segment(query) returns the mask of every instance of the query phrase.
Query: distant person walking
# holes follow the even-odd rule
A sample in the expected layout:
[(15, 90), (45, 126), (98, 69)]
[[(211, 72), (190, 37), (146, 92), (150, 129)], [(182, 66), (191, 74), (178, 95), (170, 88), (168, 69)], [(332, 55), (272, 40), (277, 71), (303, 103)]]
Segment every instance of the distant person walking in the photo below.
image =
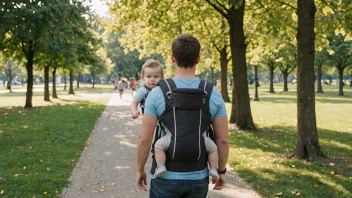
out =
[(124, 88), (126, 85), (125, 81), (123, 80), (119, 82), (118, 83), (118, 87), (120, 98), (121, 99), (122, 99)]
[(136, 80), (132, 79), (129, 86), (130, 86), (132, 95), (133, 98), (133, 92), (135, 91), (136, 87), (135, 81)]

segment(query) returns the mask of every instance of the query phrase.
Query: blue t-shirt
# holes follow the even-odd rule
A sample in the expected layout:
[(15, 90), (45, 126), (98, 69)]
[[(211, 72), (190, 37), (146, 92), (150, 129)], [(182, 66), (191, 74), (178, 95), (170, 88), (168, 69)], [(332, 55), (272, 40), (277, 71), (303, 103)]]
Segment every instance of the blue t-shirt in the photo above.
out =
[(147, 92), (147, 88), (145, 86), (141, 86), (138, 90), (134, 97), (132, 98), (138, 101), (139, 102), (141, 102), (145, 96)]
[[(146, 100), (144, 113), (151, 116), (158, 117), (164, 112), (165, 108), (165, 99), (161, 88), (158, 86), (151, 90)], [(223, 99), (219, 90), (214, 86), (210, 99), (209, 103), (210, 111), (212, 118), (226, 116), (227, 114), (225, 106)], [(208, 168), (203, 169), (205, 170), (190, 172), (176, 172), (168, 171), (159, 178), (165, 179), (176, 179), (197, 180), (202, 179), (208, 176)], [(175, 83), (178, 88), (198, 88), (200, 82), (199, 78), (184, 79), (182, 78), (173, 78)], [(155, 178), (152, 174), (151, 177), (153, 179)]]

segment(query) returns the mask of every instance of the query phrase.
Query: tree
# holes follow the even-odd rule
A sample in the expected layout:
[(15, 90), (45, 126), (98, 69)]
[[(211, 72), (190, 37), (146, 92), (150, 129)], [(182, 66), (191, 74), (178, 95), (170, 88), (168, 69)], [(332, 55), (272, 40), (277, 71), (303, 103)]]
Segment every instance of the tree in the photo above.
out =
[(278, 59), (278, 55), (276, 54), (266, 54), (265, 56), (264, 54), (261, 62), (265, 65), (266, 65), (269, 70), (269, 79), (270, 83), (269, 90), (270, 93), (275, 93), (274, 88), (273, 80), (274, 78), (274, 71), (277, 67), (278, 66), (278, 62), (276, 60)]
[[(226, 19), (228, 23), (229, 27), (230, 43), (232, 63), (232, 68), (234, 87), (233, 85), (232, 96), (233, 100), (236, 100), (236, 113), (234, 113), (234, 109), (232, 109), (230, 121), (236, 120), (236, 124), (239, 129), (247, 129), (251, 130), (256, 129), (253, 120), (250, 107), (249, 95), (248, 88), (246, 58), (246, 52), (247, 44), (245, 41), (243, 21), (244, 23), (244, 16), (245, 0), (230, 1), (225, 5), (216, 0), (215, 1), (209, 0), (205, 1), (210, 5)], [(231, 116), (234, 114), (237, 116)]]
[(327, 37), (327, 38), (329, 42), (329, 46), (330, 50), (327, 51), (329, 52), (327, 55), (328, 58), (335, 67), (337, 68), (339, 76), (339, 95), (342, 96), (344, 95), (343, 90), (344, 83), (343, 78), (344, 71), (347, 67), (352, 65), (352, 40), (347, 40), (346, 36), (341, 34), (334, 35), (333, 32), (332, 34)]
[(12, 93), (12, 86), (13, 80), (20, 76), (22, 72), (21, 67), (21, 63), (22, 62), (16, 61), (12, 58), (4, 58), (4, 71), (7, 78), (7, 83), (6, 85), (8, 90)]
[(315, 53), (315, 61), (316, 69), (317, 87), (317, 93), (324, 93), (323, 89), (322, 88), (322, 82), (321, 84), (322, 76), (322, 68), (324, 64), (327, 60), (327, 52), (326, 50), (322, 50)]
[(0, 75), (3, 85), (4, 88), (5, 86), (5, 76), (7, 76), (3, 73), (5, 73), (5, 68), (6, 66), (3, 54), (1, 52), (0, 55)]
[(316, 9), (314, 2), (314, 0), (297, 0), (297, 13), (298, 17), (297, 40), (297, 61), (298, 59), (297, 71), (297, 138), (295, 150), (295, 156), (301, 159), (315, 159), (324, 156), (320, 149), (316, 123), (315, 103), (314, 80), (314, 60), (315, 48), (314, 43), (315, 41), (314, 24)]
[(86, 23), (84, 23), (89, 15), (87, 7), (83, 6), (82, 0), (65, 0), (59, 1), (43, 0), (39, 1), (23, 0), (8, 2), (10, 1), (0, 2), (4, 7), (2, 12), (0, 12), (0, 38), (2, 42), (0, 42), (0, 48), (4, 49), (15, 54), (20, 54), (17, 52), (23, 52), (18, 57), (25, 57), (26, 61), (27, 76), (27, 87), (25, 107), (29, 108), (32, 107), (33, 70), (33, 66), (36, 56), (40, 53), (45, 53), (45, 45), (50, 44), (50, 37), (46, 36), (53, 30), (59, 34), (72, 34), (75, 30), (86, 29)]
[(5, 72), (7, 77), (7, 89), (11, 92), (12, 92), (11, 85), (12, 85), (12, 81), (13, 77), (12, 73), (14, 62), (10, 60), (11, 61), (8, 61), (5, 68)]
[[(220, 91), (223, 98), (225, 102), (230, 102), (228, 91), (227, 81), (228, 75), (228, 64), (231, 59), (230, 55), (229, 46), (229, 35), (227, 34), (228, 30), (228, 26), (224, 17), (218, 13), (214, 12), (214, 10), (208, 6), (202, 6), (203, 3), (199, 4), (195, 1), (193, 1), (195, 5), (198, 9), (199, 14), (195, 15), (200, 17), (200, 21), (201, 21), (204, 27), (206, 33), (210, 40), (210, 49), (211, 59), (213, 59), (213, 48), (217, 51), (219, 56), (220, 68), (221, 75), (220, 80), (221, 89)], [(216, 27), (216, 24), (220, 24), (220, 26)], [(213, 70), (214, 68), (214, 64), (211, 68)], [(212, 60), (212, 64), (216, 62)]]
[[(1, 29), (5, 30), (1, 33), (5, 35), (1, 47), (9, 51), (17, 52), (21, 50), (27, 61), (26, 65), (27, 73), (27, 85), (26, 100), (25, 107), (32, 107), (32, 98), (33, 76), (33, 64), (36, 50), (43, 40), (43, 34), (46, 28), (52, 26), (51, 22), (56, 20), (48, 16), (50, 8), (48, 1), (42, 1), (41, 3), (29, 1), (18, 1), (16, 2), (3, 2), (2, 4), (6, 9), (6, 11), (1, 12), (0, 18), (8, 20), (1, 20)], [(14, 47), (16, 46), (21, 46), (21, 48)]]
[(352, 87), (352, 66), (349, 70), (349, 73), (348, 71), (350, 78), (350, 85), (348, 86)]
[(284, 90), (282, 91), (287, 92), (288, 90), (288, 75), (293, 72), (296, 67), (297, 62), (297, 58), (295, 46), (294, 46), (291, 44), (286, 44), (285, 47), (280, 50), (280, 58), (281, 58), (278, 64), (278, 66), (280, 70), (283, 75), (284, 81)]
[(89, 69), (91, 73), (92, 79), (93, 79), (92, 86), (94, 88), (96, 76), (99, 75), (106, 75), (111, 72), (113, 65), (111, 62), (112, 61), (108, 58), (106, 50), (103, 48), (99, 48), (96, 52), (92, 57), (90, 63)]
[(121, 44), (118, 39), (122, 37), (121, 35), (106, 31), (105, 34), (106, 40), (105, 44), (107, 52), (107, 56), (110, 60), (114, 66), (112, 70), (113, 74), (117, 77), (125, 77), (129, 79), (131, 77), (139, 78), (140, 72), (143, 65), (147, 59), (152, 58), (158, 61), (162, 64), (164, 63), (163, 57), (159, 54), (148, 54), (146, 57), (140, 58), (140, 53), (136, 50), (131, 51), (127, 51)]

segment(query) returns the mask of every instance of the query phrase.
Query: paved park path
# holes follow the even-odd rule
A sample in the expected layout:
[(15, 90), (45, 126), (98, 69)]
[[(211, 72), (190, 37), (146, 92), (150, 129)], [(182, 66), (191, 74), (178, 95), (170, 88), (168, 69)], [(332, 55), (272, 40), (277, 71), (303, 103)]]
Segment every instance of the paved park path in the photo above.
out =
[[(142, 119), (133, 120), (130, 116), (129, 105), (132, 99), (130, 92), (126, 92), (121, 100), (117, 93), (113, 93), (106, 108), (98, 120), (85, 148), (69, 179), (69, 185), (61, 193), (61, 197), (67, 198), (148, 198), (149, 194), (138, 189), (135, 181), (136, 151), (137, 141)], [(216, 191), (212, 190), (214, 184), (209, 184), (209, 189), (208, 198), (259, 198), (252, 188), (245, 183), (234, 173), (228, 172), (226, 176), (227, 181), (226, 188), (220, 191)], [(146, 166), (146, 171), (149, 171), (151, 164), (150, 156)], [(148, 188), (150, 181), (148, 177)]]

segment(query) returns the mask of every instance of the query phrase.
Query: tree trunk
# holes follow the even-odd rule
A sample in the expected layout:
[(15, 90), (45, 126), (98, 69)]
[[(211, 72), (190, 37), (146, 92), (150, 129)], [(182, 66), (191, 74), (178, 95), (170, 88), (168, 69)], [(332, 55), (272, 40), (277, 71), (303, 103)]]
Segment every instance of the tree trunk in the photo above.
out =
[(96, 87), (95, 86), (95, 74), (93, 70), (92, 75), (92, 88)]
[(350, 76), (350, 87), (352, 87), (352, 73)]
[(12, 92), (11, 85), (10, 81), (7, 81), (7, 89), (8, 89), (11, 94)]
[(228, 19), (230, 30), (230, 41), (232, 60), (232, 71), (234, 75), (233, 84), (234, 82), (234, 88), (236, 91), (236, 98), (233, 98), (232, 101), (236, 101), (237, 105), (236, 112), (236, 124), (239, 129), (247, 130), (252, 130), (256, 129), (253, 120), (251, 112), (249, 96), (248, 84), (247, 79), (246, 56), (246, 50), (247, 44), (245, 43), (245, 39), (243, 27), (243, 20), (244, 14), (245, 0), (242, 0), (242, 4), (235, 8), (234, 6), (228, 11), (229, 15)]
[(53, 84), (53, 98), (58, 98), (56, 90), (56, 69), (57, 69), (55, 66), (52, 72)]
[(32, 105), (33, 87), (33, 64), (34, 54), (33, 43), (31, 40), (29, 43), (28, 51), (26, 56), (27, 60), (26, 68), (27, 72), (27, 86), (26, 97), (25, 108), (30, 108), (34, 107)]
[(73, 85), (73, 71), (71, 68), (69, 71), (70, 80), (69, 81), (69, 93), (67, 94), (74, 94)]
[(288, 92), (288, 73), (287, 72), (283, 72), (284, 82), (284, 90), (282, 91), (287, 92)]
[[(7, 84), (7, 88), (10, 92), (11, 94), (12, 92), (12, 88), (11, 90), (12, 82), (12, 70), (10, 65), (8, 69), (5, 70), (7, 70), (6, 74), (7, 72), (8, 79)], [(7, 63), (10, 64), (12, 63)]]
[(344, 96), (343, 88), (344, 84), (343, 79), (343, 74), (344, 68), (340, 66), (338, 67), (339, 73), (339, 96)]
[(220, 54), (220, 58), (221, 72), (221, 94), (225, 102), (230, 102), (230, 99), (228, 93), (228, 86), (227, 78), (228, 62), (227, 55), (226, 46), (221, 50)]
[(49, 66), (45, 67), (44, 68), (44, 101), (50, 101), (49, 90)]
[(322, 65), (318, 65), (317, 70), (317, 93), (324, 93), (322, 87), (321, 79), (322, 75)]
[[(236, 111), (237, 107), (236, 96), (236, 92), (234, 84), (234, 80), (232, 82), (231, 88), (232, 86), (232, 98), (231, 113), (229, 122), (232, 123), (236, 123)], [(232, 77), (233, 77), (233, 80), (234, 78), (234, 73)]]
[(64, 89), (66, 92), (67, 80), (66, 76), (64, 76), (64, 77)]
[(269, 92), (271, 93), (275, 93), (274, 88), (273, 80), (274, 78), (274, 71), (275, 67), (271, 65), (269, 66), (270, 76), (270, 88)]
[(79, 73), (76, 78), (77, 84), (77, 89), (79, 89), (80, 82), (81, 76)]
[(315, 103), (314, 80), (314, 58), (315, 54), (314, 41), (315, 37), (314, 30), (314, 21), (316, 9), (314, 4), (314, 0), (297, 0), (298, 14), (297, 48), (298, 58), (297, 83), (297, 138), (295, 150), (295, 156), (301, 159), (316, 159), (322, 156), (324, 156), (320, 150), (319, 140), (317, 131), (316, 122)]

